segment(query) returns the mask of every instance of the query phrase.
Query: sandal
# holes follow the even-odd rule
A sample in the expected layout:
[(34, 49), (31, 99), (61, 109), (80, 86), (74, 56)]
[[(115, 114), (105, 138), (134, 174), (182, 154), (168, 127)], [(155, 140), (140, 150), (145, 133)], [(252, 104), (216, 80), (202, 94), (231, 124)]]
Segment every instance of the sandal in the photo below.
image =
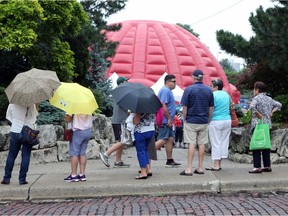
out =
[[(147, 175), (149, 177), (153, 176), (152, 175), (152, 172), (148, 172)], [(141, 172), (139, 169), (138, 173), (140, 174)]]
[(139, 175), (140, 176), (137, 176), (134, 178), (138, 180), (147, 179), (147, 176), (143, 176)]
[(217, 169), (213, 167), (207, 167), (204, 169), (212, 171), (220, 171), (221, 169), (221, 167)]
[(196, 174), (204, 174), (204, 171), (198, 171), (196, 168), (194, 172)]

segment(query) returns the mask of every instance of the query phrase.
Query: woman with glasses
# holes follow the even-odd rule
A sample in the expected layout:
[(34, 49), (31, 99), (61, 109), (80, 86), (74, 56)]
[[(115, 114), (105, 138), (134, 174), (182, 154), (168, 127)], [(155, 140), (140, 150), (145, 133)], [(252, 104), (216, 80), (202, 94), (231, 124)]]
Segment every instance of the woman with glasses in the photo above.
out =
[(231, 99), (228, 93), (223, 90), (223, 82), (219, 79), (214, 79), (211, 84), (211, 88), (213, 92), (214, 100), (214, 110), (211, 117), (209, 125), (209, 137), (212, 148), (211, 159), (212, 157), (213, 163), (211, 166), (206, 168), (206, 170), (217, 171), (221, 170), (221, 163), (222, 159), (228, 157), (228, 153), (229, 139), (231, 131), (231, 124), (230, 107)]

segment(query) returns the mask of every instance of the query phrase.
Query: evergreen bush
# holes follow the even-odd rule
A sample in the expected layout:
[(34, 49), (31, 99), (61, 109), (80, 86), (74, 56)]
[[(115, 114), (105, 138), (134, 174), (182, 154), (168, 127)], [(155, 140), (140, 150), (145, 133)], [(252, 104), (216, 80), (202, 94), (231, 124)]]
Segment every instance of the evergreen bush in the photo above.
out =
[(272, 122), (275, 123), (287, 123), (288, 121), (288, 94), (284, 95), (280, 95), (275, 97), (274, 99), (279, 102), (282, 103), (282, 108), (280, 112), (279, 111), (275, 112), (274, 113), (272, 117)]
[(35, 122), (39, 125), (51, 124), (56, 125), (60, 125), (64, 126), (65, 120), (64, 122), (65, 112), (53, 106), (47, 101), (43, 101), (39, 103), (39, 114), (37, 118), (37, 122)]

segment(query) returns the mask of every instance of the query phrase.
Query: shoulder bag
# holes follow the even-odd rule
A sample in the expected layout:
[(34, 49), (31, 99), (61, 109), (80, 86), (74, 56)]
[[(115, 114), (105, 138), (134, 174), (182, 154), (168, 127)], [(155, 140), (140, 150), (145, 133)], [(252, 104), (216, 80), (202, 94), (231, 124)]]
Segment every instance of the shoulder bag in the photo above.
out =
[(239, 125), (239, 121), (237, 117), (234, 105), (231, 103), (230, 106), (231, 123), (231, 127), (237, 127)]
[(26, 125), (24, 125), (21, 131), (21, 134), (20, 135), (23, 143), (26, 144), (33, 146), (39, 144), (38, 136), (39, 134), (39, 130), (34, 130), (28, 126)]
[(258, 150), (271, 149), (270, 131), (270, 125), (265, 123), (264, 123), (262, 119), (260, 119), (256, 125), (256, 126), (252, 135), (251, 142), (250, 140), (249, 150)]

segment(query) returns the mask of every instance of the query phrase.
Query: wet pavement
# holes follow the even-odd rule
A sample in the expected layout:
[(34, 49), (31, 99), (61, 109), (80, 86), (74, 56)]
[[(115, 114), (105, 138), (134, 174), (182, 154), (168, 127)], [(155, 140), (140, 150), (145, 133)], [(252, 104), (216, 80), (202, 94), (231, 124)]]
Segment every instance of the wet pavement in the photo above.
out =
[[(287, 164), (272, 165), (272, 173), (250, 174), (247, 172), (252, 168), (252, 164), (242, 164), (233, 162), (229, 160), (223, 160), (221, 171), (205, 171), (204, 175), (182, 176), (178, 174), (185, 169), (187, 160), (187, 149), (174, 148), (173, 153), (174, 160), (183, 164), (178, 168), (165, 168), (166, 154), (164, 149), (158, 152), (158, 160), (152, 162), (152, 168), (153, 176), (145, 180), (134, 180), (139, 168), (135, 149), (131, 148), (124, 151), (123, 160), (131, 164), (130, 168), (107, 168), (100, 159), (88, 160), (86, 172), (87, 182), (81, 182), (67, 183), (62, 180), (70, 174), (70, 163), (66, 162), (39, 164), (30, 164), (27, 180), (29, 184), (20, 186), (17, 180), (19, 170), (19, 166), (15, 166), (10, 185), (0, 185), (0, 215), (288, 215), (288, 179)], [(211, 165), (211, 155), (206, 155), (204, 161), (204, 167)], [(194, 170), (197, 163), (197, 151), (192, 165)], [(113, 156), (109, 158), (109, 164), (113, 165)], [(0, 168), (4, 173), (4, 166)]]

